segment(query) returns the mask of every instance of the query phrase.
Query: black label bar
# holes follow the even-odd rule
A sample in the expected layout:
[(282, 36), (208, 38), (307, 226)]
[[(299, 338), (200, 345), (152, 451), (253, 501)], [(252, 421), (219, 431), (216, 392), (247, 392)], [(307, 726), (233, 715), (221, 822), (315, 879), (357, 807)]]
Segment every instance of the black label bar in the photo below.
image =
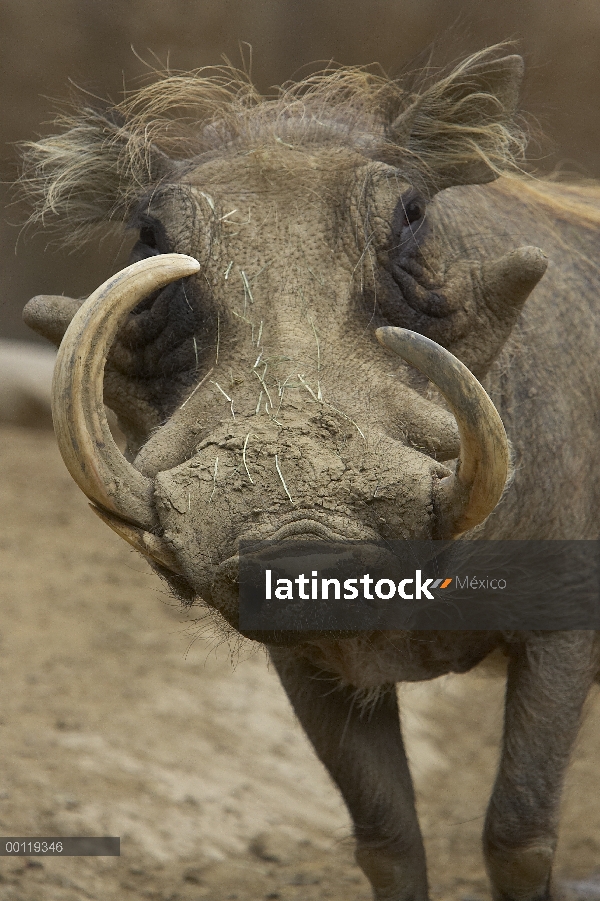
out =
[(466, 540), (451, 541), (328, 542), (313, 540), (290, 540), (239, 544), (239, 627), (245, 633), (311, 632), (381, 630), (519, 630), (600, 629), (600, 541)]
[(108, 836), (96, 837), (83, 836), (79, 837), (33, 836), (22, 837), (8, 836), (0, 838), (0, 856), (120, 856), (120, 837), (112, 837)]

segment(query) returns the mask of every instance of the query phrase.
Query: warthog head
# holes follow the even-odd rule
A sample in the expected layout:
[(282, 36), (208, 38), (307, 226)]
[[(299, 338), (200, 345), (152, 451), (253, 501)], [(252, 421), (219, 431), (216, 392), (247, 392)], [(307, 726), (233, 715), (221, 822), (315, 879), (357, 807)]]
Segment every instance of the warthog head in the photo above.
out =
[[(507, 479), (507, 443), (501, 421), (477, 379), (490, 368), (546, 264), (540, 251), (524, 247), (495, 260), (462, 258), (435, 214), (435, 195), (451, 186), (485, 183), (515, 165), (523, 140), (513, 121), (522, 67), (520, 57), (501, 57), (493, 48), (411, 91), (398, 84), (351, 69), (319, 75), (266, 101), (229, 74), (170, 76), (106, 112), (84, 109), (66, 120), (61, 135), (42, 140), (27, 149), (24, 181), (35, 201), (36, 217), (58, 214), (78, 241), (99, 222), (118, 219), (139, 232), (129, 266), (99, 288), (83, 305), (65, 298), (36, 297), (26, 308), (26, 321), (47, 336), (62, 341), (54, 382), (54, 417), (61, 450), (70, 472), (107, 523), (148, 557), (185, 600), (200, 596), (237, 628), (236, 555), (240, 538), (419, 539), (454, 537), (480, 524), (497, 505)], [(117, 414), (130, 443), (124, 457), (116, 447), (106, 422), (102, 398)]]

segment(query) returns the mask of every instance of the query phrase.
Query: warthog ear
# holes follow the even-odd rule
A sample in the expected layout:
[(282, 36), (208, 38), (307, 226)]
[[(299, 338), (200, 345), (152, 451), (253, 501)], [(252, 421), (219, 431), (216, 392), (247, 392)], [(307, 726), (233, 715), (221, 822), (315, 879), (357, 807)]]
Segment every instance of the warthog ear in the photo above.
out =
[(62, 127), (61, 133), (22, 145), (23, 167), (19, 185), (32, 210), (28, 222), (63, 229), (67, 242), (75, 244), (92, 236), (95, 228), (110, 221), (123, 222), (128, 219), (132, 205), (149, 187), (177, 173), (178, 165), (151, 140), (149, 134), (131, 127), (119, 109), (98, 110), (86, 107), (70, 115), (63, 115), (56, 123)]
[(508, 169), (514, 168), (523, 152), (525, 143), (523, 134), (514, 121), (524, 67), (522, 58), (518, 54), (493, 59), (494, 47), (468, 58), (445, 77), (422, 90), (389, 127), (388, 136), (397, 146), (405, 165), (417, 172), (431, 193), (456, 185), (485, 183), (493, 180)]

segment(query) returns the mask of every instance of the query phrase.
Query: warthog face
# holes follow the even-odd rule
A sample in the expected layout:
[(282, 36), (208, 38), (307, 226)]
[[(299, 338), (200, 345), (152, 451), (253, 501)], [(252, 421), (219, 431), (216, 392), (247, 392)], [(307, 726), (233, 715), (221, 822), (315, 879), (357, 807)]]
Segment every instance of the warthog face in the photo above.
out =
[[(240, 538), (413, 539), (452, 537), (480, 524), (498, 503), (507, 475), (507, 443), (499, 417), (471, 370), (482, 376), (493, 361), (545, 265), (541, 252), (526, 247), (498, 260), (466, 260), (450, 254), (436, 217), (436, 192), (451, 185), (488, 181), (511, 162), (511, 125), (520, 74), (519, 60), (482, 55), (419, 94), (408, 95), (388, 84), (337, 73), (305, 88), (305, 94), (243, 107), (228, 94), (235, 116), (219, 101), (209, 121), (197, 124), (198, 144), (185, 160), (173, 161), (166, 128), (153, 140), (148, 118), (170, 92), (178, 103), (176, 78), (132, 102), (118, 117), (84, 111), (61, 137), (40, 142), (29, 152), (47, 205), (59, 206), (79, 229), (116, 210), (139, 235), (130, 266), (96, 291), (75, 314), (61, 347), (54, 385), (54, 412), (61, 449), (69, 469), (107, 523), (150, 558), (186, 600), (199, 595), (238, 627), (236, 556)], [(26, 319), (49, 337), (60, 335), (77, 305), (62, 298), (38, 298), (28, 304)], [(102, 389), (129, 438), (128, 460), (119, 453), (106, 427)]]

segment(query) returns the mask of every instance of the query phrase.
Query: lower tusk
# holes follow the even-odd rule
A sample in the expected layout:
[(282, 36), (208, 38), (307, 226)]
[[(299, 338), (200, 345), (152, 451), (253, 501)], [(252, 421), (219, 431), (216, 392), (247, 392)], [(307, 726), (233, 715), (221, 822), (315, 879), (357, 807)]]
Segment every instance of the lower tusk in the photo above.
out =
[(380, 343), (423, 372), (443, 394), (457, 422), (460, 438), (460, 454), (455, 474), (441, 480), (438, 493), (438, 538), (454, 538), (482, 523), (497, 505), (502, 495), (508, 476), (509, 454), (508, 442), (502, 421), (490, 398), (470, 370), (447, 350), (419, 333), (399, 328), (384, 327), (377, 330), (376, 335)]
[(135, 527), (116, 516), (90, 503), (91, 510), (117, 534), (143, 555), (157, 563), (161, 566), (181, 576), (181, 569), (173, 553), (165, 542), (157, 536), (140, 528)]

